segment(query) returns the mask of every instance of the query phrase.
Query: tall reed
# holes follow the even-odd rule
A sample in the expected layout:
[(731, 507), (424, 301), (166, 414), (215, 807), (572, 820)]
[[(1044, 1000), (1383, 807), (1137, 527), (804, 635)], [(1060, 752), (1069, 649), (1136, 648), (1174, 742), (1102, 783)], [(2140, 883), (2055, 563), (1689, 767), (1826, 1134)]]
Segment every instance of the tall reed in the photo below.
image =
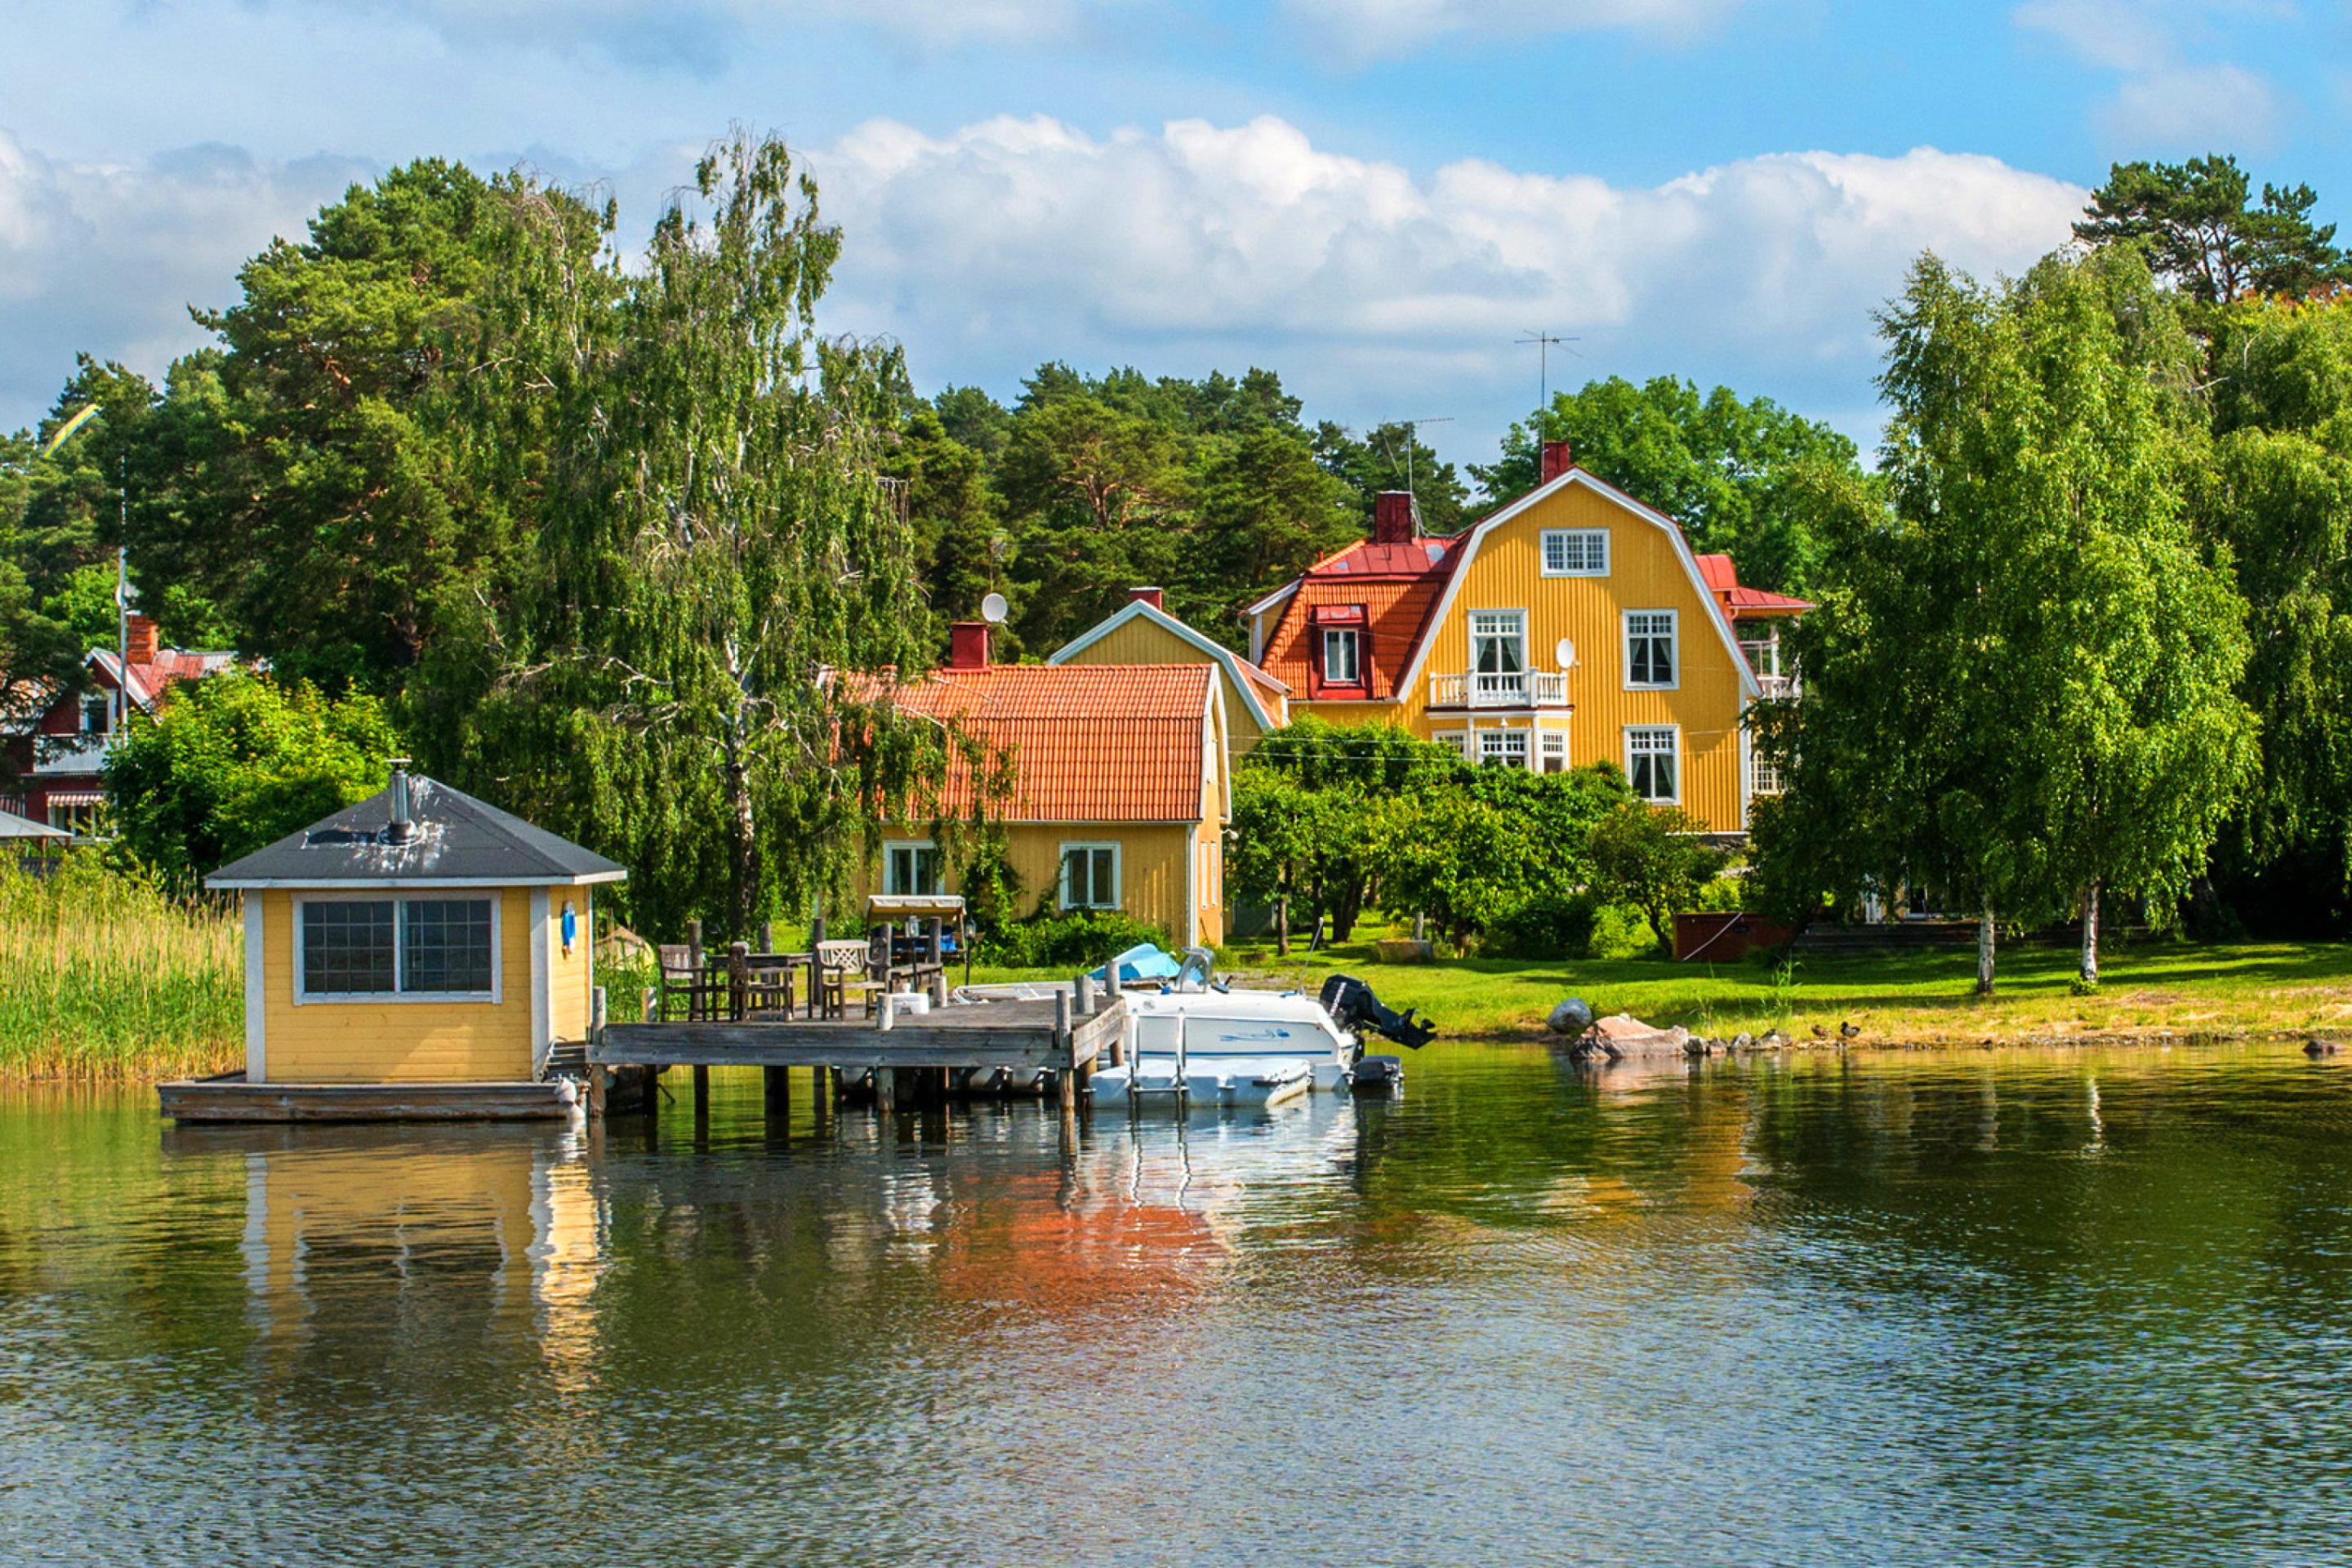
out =
[(48, 879), (29, 877), (0, 855), (0, 1077), (135, 1080), (222, 1070), (241, 1060), (243, 1038), (242, 924), (234, 907), (174, 898), (138, 875), (110, 868), (95, 852), (79, 851)]

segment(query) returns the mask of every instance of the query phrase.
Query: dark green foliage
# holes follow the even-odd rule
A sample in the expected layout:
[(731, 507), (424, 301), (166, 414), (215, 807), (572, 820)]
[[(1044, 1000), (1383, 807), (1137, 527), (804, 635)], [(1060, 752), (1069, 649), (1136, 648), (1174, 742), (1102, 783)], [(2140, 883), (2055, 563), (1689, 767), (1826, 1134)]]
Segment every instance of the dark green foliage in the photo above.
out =
[(2333, 244), (2336, 226), (2315, 226), (2310, 216), (2318, 197), (2309, 185), (2263, 185), (2259, 205), (2251, 199), (2251, 179), (2231, 156), (2209, 155), (2177, 165), (2140, 161), (2114, 164), (2107, 184), (2095, 192), (2084, 218), (2073, 226), (2076, 237), (2097, 247), (2126, 242), (2142, 247), (2151, 270), (2207, 307), (2231, 301), (2248, 294), (2300, 297), (2352, 277), (2346, 253)]
[[(1823, 544), (1807, 513), (1804, 478), (1815, 473), (1859, 479), (1858, 450), (1851, 440), (1824, 424), (1795, 415), (1765, 397), (1745, 402), (1721, 385), (1703, 396), (1695, 383), (1664, 375), (1639, 386), (1616, 376), (1556, 394), (1543, 421), (1543, 437), (1570, 441), (1577, 466), (1680, 521), (1695, 551), (1730, 552), (1745, 584), (1775, 591), (1802, 595), (1821, 571)], [(1538, 475), (1538, 443), (1531, 426), (1513, 425), (1497, 464), (1471, 470), (1496, 501), (1507, 501), (1534, 488)]]
[(1685, 812), (1626, 802), (1593, 825), (1587, 847), (1592, 895), (1600, 904), (1628, 904), (1644, 913), (1662, 944), (1671, 944), (1674, 912), (1694, 909), (1710, 882), (1721, 875), (1729, 858), (1701, 837), (1703, 825)]
[(1026, 919), (1005, 923), (984, 932), (975, 951), (981, 962), (1003, 967), (1078, 969), (1101, 966), (1110, 957), (1145, 942), (1166, 949), (1169, 939), (1165, 931), (1117, 911), (1099, 910), (1041, 911)]
[(1530, 961), (1570, 960), (1588, 957), (1594, 931), (1601, 916), (1601, 907), (1589, 893), (1564, 894), (1547, 892), (1528, 900), (1490, 925), (1480, 943), (1481, 955)]
[(127, 733), (107, 757), (103, 774), (111, 813), (123, 842), (140, 860), (176, 885), (187, 886), (196, 878), (382, 789), (400, 743), (380, 700), (360, 692), (330, 702), (314, 686), (231, 671), (179, 687), (157, 720), (134, 715)]

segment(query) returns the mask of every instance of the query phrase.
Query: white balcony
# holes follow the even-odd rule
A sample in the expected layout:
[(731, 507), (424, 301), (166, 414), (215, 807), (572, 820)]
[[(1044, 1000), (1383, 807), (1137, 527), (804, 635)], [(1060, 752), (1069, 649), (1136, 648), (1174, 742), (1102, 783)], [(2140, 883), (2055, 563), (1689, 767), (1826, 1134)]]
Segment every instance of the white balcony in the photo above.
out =
[(1428, 705), (1433, 709), (1507, 710), (1564, 709), (1570, 707), (1567, 672), (1533, 670), (1510, 674), (1475, 672), (1431, 675)]
[(1767, 701), (1801, 697), (1801, 684), (1795, 676), (1759, 675), (1759, 697)]

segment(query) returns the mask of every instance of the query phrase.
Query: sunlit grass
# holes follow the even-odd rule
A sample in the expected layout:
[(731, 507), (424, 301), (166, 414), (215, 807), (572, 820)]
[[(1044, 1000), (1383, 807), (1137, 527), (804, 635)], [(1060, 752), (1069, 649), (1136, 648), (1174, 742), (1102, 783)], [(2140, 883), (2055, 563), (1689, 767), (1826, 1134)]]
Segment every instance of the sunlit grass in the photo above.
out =
[(0, 857), (0, 1078), (142, 1079), (222, 1070), (241, 1061), (243, 1047), (243, 962), (241, 921), (235, 908), (176, 900), (142, 880), (108, 872), (92, 855), (76, 854), (58, 875), (45, 881), (30, 878)]

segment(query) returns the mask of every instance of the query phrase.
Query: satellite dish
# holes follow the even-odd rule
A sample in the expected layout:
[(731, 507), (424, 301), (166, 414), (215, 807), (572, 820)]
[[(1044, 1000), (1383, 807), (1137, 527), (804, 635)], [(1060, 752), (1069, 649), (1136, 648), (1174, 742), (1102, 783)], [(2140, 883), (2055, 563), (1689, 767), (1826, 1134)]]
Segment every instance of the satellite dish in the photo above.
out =
[(982, 617), (990, 625), (1002, 625), (1007, 618), (1009, 608), (1006, 599), (1000, 594), (992, 592), (983, 598), (981, 607)]
[(1572, 668), (1576, 666), (1576, 651), (1572, 640), (1564, 637), (1556, 644), (1555, 656), (1557, 667), (1563, 671)]

